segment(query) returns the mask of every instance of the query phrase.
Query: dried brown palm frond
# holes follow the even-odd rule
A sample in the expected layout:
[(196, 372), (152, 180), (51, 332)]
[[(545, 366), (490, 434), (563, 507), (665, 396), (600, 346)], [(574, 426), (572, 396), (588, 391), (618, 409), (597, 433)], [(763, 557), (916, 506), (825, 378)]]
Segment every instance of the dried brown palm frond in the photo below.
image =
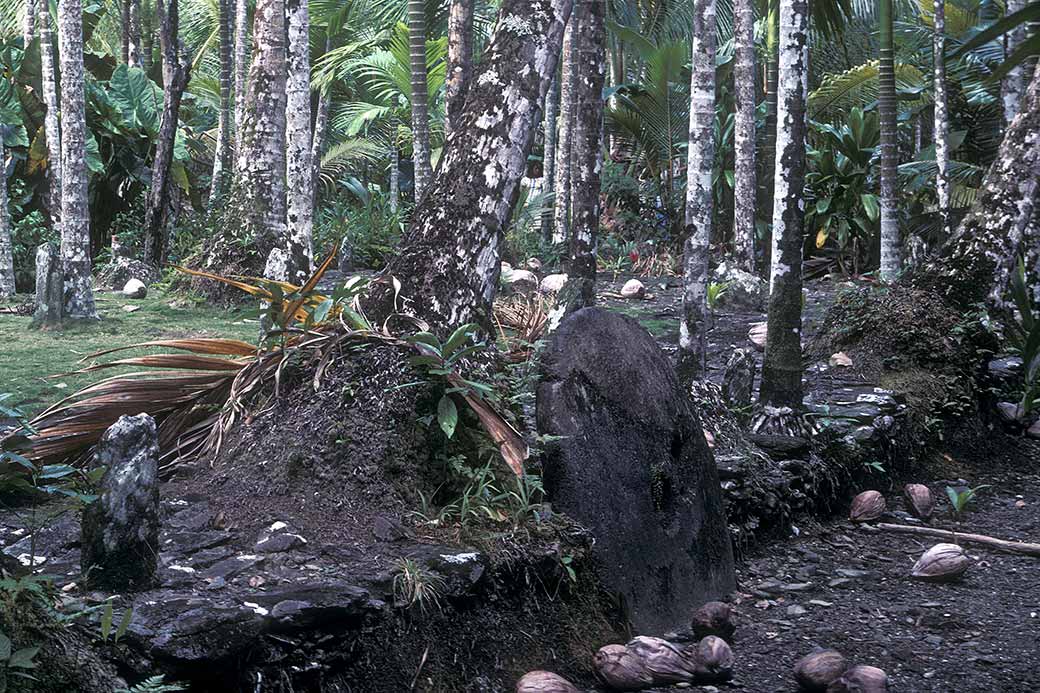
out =
[(556, 305), (555, 297), (535, 292), (528, 295), (512, 295), (495, 301), (493, 315), (499, 331), (499, 338), (506, 345), (505, 352), (506, 359), (513, 362), (524, 361), (530, 356), (532, 345), (544, 336), (549, 319), (549, 314)]
[(673, 254), (667, 251), (659, 251), (659, 252), (640, 256), (633, 267), (633, 272), (643, 277), (672, 276), (678, 276), (679, 261)]

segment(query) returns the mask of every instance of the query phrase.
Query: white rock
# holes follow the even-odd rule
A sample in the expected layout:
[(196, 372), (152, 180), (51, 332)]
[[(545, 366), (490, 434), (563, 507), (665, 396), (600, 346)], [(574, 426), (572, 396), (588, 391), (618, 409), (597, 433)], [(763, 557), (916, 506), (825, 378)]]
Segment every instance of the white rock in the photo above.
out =
[(758, 322), (752, 323), (748, 335), (748, 340), (758, 352), (762, 352), (765, 350), (767, 333), (767, 322)]
[(838, 367), (850, 367), (854, 364), (852, 360), (845, 352), (838, 352), (831, 355), (829, 359), (829, 366), (833, 368)]
[(768, 282), (754, 274), (748, 272), (726, 262), (722, 262), (712, 273), (711, 278), (714, 283), (725, 284), (726, 289), (719, 298), (717, 307), (722, 308), (753, 310), (761, 310), (765, 308), (768, 295)]
[(568, 275), (563, 273), (557, 273), (548, 275), (542, 279), (539, 288), (542, 293), (558, 293), (564, 286), (568, 280)]
[(126, 282), (122, 290), (122, 293), (125, 297), (135, 299), (142, 299), (146, 297), (147, 293), (147, 288), (141, 280), (133, 278)]
[(645, 295), (646, 290), (644, 284), (637, 279), (629, 279), (622, 288), (620, 293), (623, 298), (632, 299), (642, 299)]
[(502, 275), (505, 283), (513, 290), (525, 293), (536, 290), (539, 285), (539, 281), (536, 275), (529, 270), (515, 269), (510, 272)]
[(526, 265), (529, 270), (536, 272), (540, 270), (542, 266), (542, 262), (536, 257), (532, 257), (527, 260)]

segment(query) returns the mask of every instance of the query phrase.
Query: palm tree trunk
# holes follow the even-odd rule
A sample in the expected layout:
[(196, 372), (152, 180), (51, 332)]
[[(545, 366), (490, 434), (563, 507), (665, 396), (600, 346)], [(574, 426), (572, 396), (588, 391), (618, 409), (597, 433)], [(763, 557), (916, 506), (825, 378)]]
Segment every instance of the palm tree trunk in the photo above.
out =
[(448, 24), (448, 57), (445, 102), (446, 109), (445, 126), (445, 139), (451, 135), (453, 121), (457, 119), (463, 108), (469, 81), (472, 74), (474, 0), (451, 0)]
[(575, 26), (575, 44), (574, 125), (572, 145), (572, 228), (569, 253), (568, 272), (577, 289), (567, 309), (572, 310), (593, 305), (595, 297), (596, 261), (596, 239), (600, 216), (600, 202), (603, 118), (603, 102), (602, 95), (606, 72), (606, 9), (604, 0), (576, 0), (571, 20)]
[(771, 276), (771, 290), (769, 299), (767, 337), (760, 394), (762, 404), (773, 407), (799, 407), (803, 400), (801, 339), (802, 293), (802, 249), (805, 161), (805, 118), (809, 4), (807, 0), (781, 0), (779, 16), (779, 72), (775, 182)]
[[(1020, 63), (1008, 72), (1004, 78), (1001, 86), (1003, 110), (1003, 119), (1005, 130), (1011, 122), (1021, 109), (1023, 97), (1033, 74), (1028, 71), (1028, 63)], [(1022, 24), (1005, 34), (1005, 56), (1009, 56), (1028, 36), (1029, 28), (1026, 24)], [(1028, 0), (1007, 0), (1005, 14), (1011, 14), (1026, 7)]]
[(563, 41), (561, 60), (559, 122), (556, 155), (554, 190), (555, 194), (553, 242), (559, 244), (567, 242), (570, 235), (571, 213), (571, 188), (572, 168), (571, 164), (572, 132), (574, 117), (574, 85), (576, 77), (575, 73), (574, 28), (568, 23)]
[(151, 73), (154, 53), (154, 30), (152, 18), (152, 14), (146, 4), (148, 0), (134, 0), (141, 3), (141, 62), (140, 67), (147, 73)]
[(882, 280), (888, 282), (894, 281), (902, 271), (901, 242), (898, 213), (898, 182), (897, 178), (898, 146), (896, 91), (894, 69), (893, 0), (879, 0), (879, 91), (878, 107), (881, 135), (880, 197), (881, 257), (880, 275)]
[(235, 84), (235, 143), (236, 149), (240, 144), (248, 85), (247, 81), (250, 49), (249, 43), (248, 0), (235, 0), (234, 76)]
[(228, 186), (228, 179), (231, 172), (232, 149), (231, 144), (231, 110), (232, 62), (230, 0), (218, 0), (219, 32), (219, 108), (217, 134), (208, 206), (212, 212), (224, 199)]
[(131, 21), (130, 12), (130, 0), (122, 0), (120, 7), (121, 57), (123, 63), (129, 65), (130, 43), (130, 25)]
[(285, 189), (286, 153), (286, 52), (285, 5), (283, 0), (258, 0), (254, 16), (253, 36), (254, 44), (253, 58), (246, 87), (242, 122), (236, 154), (236, 188), (240, 213), (245, 232), (263, 263), (274, 248), (286, 249), (286, 193)]
[(151, 186), (145, 216), (145, 248), (144, 261), (159, 268), (165, 262), (168, 243), (169, 221), (168, 210), (171, 204), (171, 188), (170, 171), (178, 123), (180, 102), (189, 79), (191, 63), (179, 38), (179, 15), (178, 0), (157, 0), (156, 9), (160, 26), (159, 30), (164, 92), (163, 107), (152, 170)]
[[(764, 82), (765, 86), (765, 119), (764, 136), (761, 148), (760, 167), (760, 177), (762, 197), (762, 218), (771, 224), (774, 214), (774, 203), (776, 155), (777, 120), (779, 68), (779, 35), (778, 21), (779, 13), (774, 1), (770, 1), (766, 21), (766, 73)], [(770, 256), (773, 245), (771, 239), (764, 249), (764, 257), (766, 264), (766, 275), (771, 262)]]
[(398, 145), (395, 139), (391, 146), (390, 177), (390, 194), (389, 205), (391, 213), (396, 213), (399, 207), (400, 191), (400, 154)]
[(127, 51), (126, 58), (126, 64), (131, 67), (142, 67), (142, 49), (141, 0), (125, 0), (126, 13), (126, 47)]
[(712, 175), (715, 155), (715, 139), (714, 134), (715, 110), (716, 0), (695, 0), (692, 51), (690, 120), (689, 124), (683, 274), (682, 312), (680, 327), (678, 373), (681, 380), (691, 381), (704, 370), (706, 354), (707, 308), (706, 304), (709, 254), (713, 217)]
[(0, 135), (0, 298), (9, 297), (15, 295), (15, 279), (13, 259), (13, 247), (11, 233), (11, 219), (8, 204), (6, 169), (6, 157), (3, 138)]
[(45, 106), (44, 129), (47, 145), (48, 205), (52, 226), (56, 229), (60, 223), (61, 215), (62, 186), (60, 113), (57, 89), (53, 34), (51, 29), (49, 3), (41, 1), (38, 21), (40, 38), (42, 98)]
[(754, 250), (757, 184), (755, 166), (755, 112), (756, 108), (755, 85), (754, 7), (753, 0), (738, 0), (734, 5), (734, 38), (735, 48), (734, 83), (736, 100), (735, 109), (734, 153), (734, 256), (739, 266), (750, 272), (754, 272)]
[(289, 281), (302, 284), (310, 274), (313, 261), (313, 170), (311, 158), (313, 139), (311, 123), (309, 20), (307, 0), (286, 0), (288, 23), (288, 37), (286, 95), (286, 173), (289, 250)]
[(949, 162), (949, 122), (945, 59), (946, 46), (945, 27), (945, 0), (934, 0), (934, 29), (933, 40), (934, 82), (934, 138), (937, 169), (936, 186), (942, 238), (950, 234), (950, 185), (948, 176)]
[(24, 6), (23, 23), (23, 47), (27, 50), (35, 34), (35, 29), (37, 10), (37, 0), (25, 0)]
[(413, 137), (413, 150), (415, 193), (416, 206), (420, 202), (432, 178), (430, 136), (428, 108), (429, 104), (429, 94), (427, 85), (425, 0), (408, 0), (408, 16), (410, 51), (411, 93), (411, 121)]
[(82, 5), (80, 0), (58, 0), (58, 30), (61, 71), (62, 165), (62, 197), (61, 252), (64, 289), (63, 298), (63, 314), (67, 317), (96, 319), (98, 315), (96, 310), (91, 279), (90, 221), (87, 198), (88, 186), (86, 155), (85, 93), (83, 51)]
[[(435, 184), (414, 212), (412, 223), (401, 244), (402, 252), (392, 260), (386, 274), (398, 278), (403, 284), (400, 295), (409, 298), (404, 307), (427, 321), (435, 332), (442, 333), (455, 326), (474, 321), (490, 327), (492, 303), (499, 283), (501, 235), (518, 197), (539, 112), (555, 71), (572, 0), (503, 0), (496, 32), (471, 83), (465, 109), (456, 125), (456, 135), (447, 144)], [(370, 315), (383, 316), (391, 314), (395, 291), (385, 287), (372, 299)], [(482, 116), (492, 111), (501, 116), (491, 121)]]
[[(543, 127), (544, 135), (543, 162), (543, 192), (555, 194), (557, 123), (560, 96), (558, 87), (560, 81), (554, 78), (546, 95), (545, 102)], [(547, 207), (543, 212), (541, 220), (541, 237), (546, 245), (551, 244), (553, 237), (553, 207)]]
[[(318, 198), (318, 192), (320, 184), (321, 162), (325, 149), (331, 102), (330, 87), (319, 94), (312, 142), (311, 153), (312, 179), (312, 207), (316, 207)], [(327, 42), (326, 51), (330, 48)]]

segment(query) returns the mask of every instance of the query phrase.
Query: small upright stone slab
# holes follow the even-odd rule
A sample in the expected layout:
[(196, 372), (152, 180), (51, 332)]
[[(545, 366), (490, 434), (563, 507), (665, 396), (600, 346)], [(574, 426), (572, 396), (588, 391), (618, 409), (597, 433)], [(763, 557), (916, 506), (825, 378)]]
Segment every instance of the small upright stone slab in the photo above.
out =
[(97, 450), (97, 463), (106, 468), (101, 484), (102, 496), (84, 510), (82, 525), (82, 549), (81, 568), (88, 586), (94, 588), (118, 591), (145, 589), (154, 583), (159, 549), (159, 518), (158, 439), (155, 421), (144, 413), (134, 416), (123, 416), (103, 434)]
[(36, 291), (33, 324), (37, 326), (46, 326), (60, 324), (62, 316), (63, 294), (63, 275), (62, 264), (58, 247), (52, 243), (45, 243), (38, 246), (36, 256)]
[(596, 539), (593, 551), (601, 585), (622, 598), (636, 632), (658, 634), (674, 629), (695, 608), (735, 589), (733, 557), (716, 466), (689, 398), (678, 383), (673, 368), (654, 340), (635, 320), (602, 308), (587, 308), (574, 312), (557, 328), (543, 357), (543, 376), (537, 390), (537, 421), (539, 434), (562, 437), (548, 445), (544, 457), (544, 484), (554, 509), (566, 513), (590, 529)]

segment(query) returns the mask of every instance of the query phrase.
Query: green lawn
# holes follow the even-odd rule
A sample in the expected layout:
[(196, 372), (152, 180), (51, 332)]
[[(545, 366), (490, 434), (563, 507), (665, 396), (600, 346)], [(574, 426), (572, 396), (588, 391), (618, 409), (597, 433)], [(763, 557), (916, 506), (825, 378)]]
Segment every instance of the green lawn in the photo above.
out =
[[(97, 322), (68, 324), (59, 329), (45, 331), (32, 329), (30, 317), (0, 314), (0, 393), (9, 392), (14, 396), (4, 404), (15, 404), (28, 414), (37, 413), (54, 402), (98, 379), (116, 374), (115, 370), (85, 375), (58, 377), (82, 367), (80, 360), (96, 352), (115, 347), (159, 339), (189, 337), (223, 337), (255, 342), (258, 331), (256, 320), (244, 318), (246, 310), (226, 310), (192, 302), (178, 296), (167, 296), (153, 289), (148, 299), (130, 300), (118, 293), (104, 292), (96, 295), (101, 320)], [(139, 306), (135, 312), (125, 312), (123, 306)], [(133, 350), (124, 355), (147, 353), (147, 350)]]

